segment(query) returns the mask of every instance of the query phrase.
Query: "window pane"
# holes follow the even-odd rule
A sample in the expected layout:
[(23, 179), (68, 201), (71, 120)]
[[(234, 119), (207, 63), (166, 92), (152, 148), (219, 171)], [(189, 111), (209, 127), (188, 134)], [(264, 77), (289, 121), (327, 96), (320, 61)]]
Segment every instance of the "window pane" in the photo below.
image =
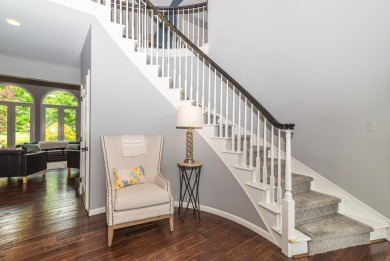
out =
[(11, 85), (7, 85), (3, 84), (4, 85), (0, 85), (0, 101), (17, 102), (21, 102), (32, 103), (33, 99), (29, 92), (28, 92), (24, 89), (20, 87)]
[(76, 141), (76, 109), (64, 109), (64, 139), (70, 141)]
[(58, 109), (56, 108), (46, 108), (45, 111), (45, 140), (47, 141), (58, 140)]
[(7, 106), (5, 105), (0, 105), (0, 145), (7, 147), (7, 128), (8, 130), (7, 121)]
[(78, 106), (78, 102), (76, 98), (70, 93), (65, 91), (53, 91), (46, 95), (43, 101), (43, 104), (56, 105), (74, 106)]
[(15, 130), (16, 134), (15, 145), (22, 144), (26, 142), (30, 142), (30, 126), (31, 118), (30, 107), (28, 106), (15, 106)]

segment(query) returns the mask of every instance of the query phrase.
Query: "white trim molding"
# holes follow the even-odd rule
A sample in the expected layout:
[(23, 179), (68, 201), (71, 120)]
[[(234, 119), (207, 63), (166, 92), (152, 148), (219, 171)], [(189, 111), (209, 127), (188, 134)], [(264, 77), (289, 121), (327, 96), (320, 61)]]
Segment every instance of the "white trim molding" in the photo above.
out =
[(106, 212), (106, 207), (100, 207), (102, 208), (90, 209), (88, 212), (88, 216), (92, 216), (104, 213)]

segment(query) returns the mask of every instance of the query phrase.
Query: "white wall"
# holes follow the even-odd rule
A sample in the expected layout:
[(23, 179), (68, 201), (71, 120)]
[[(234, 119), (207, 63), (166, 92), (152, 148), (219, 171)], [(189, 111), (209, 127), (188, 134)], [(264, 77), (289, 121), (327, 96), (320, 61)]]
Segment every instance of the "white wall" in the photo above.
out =
[[(164, 134), (164, 147), (162, 163), (162, 172), (171, 182), (175, 200), (179, 199), (179, 175), (176, 163), (185, 158), (185, 131), (175, 128), (177, 111), (143, 75), (116, 45), (99, 23), (93, 21), (91, 29), (92, 62), (91, 71), (91, 144), (90, 148), (91, 154), (91, 183), (90, 205), (91, 209), (97, 209), (105, 206), (106, 199), (105, 176), (100, 138), (101, 135), (142, 134), (148, 135), (159, 134)], [(198, 136), (198, 135), (194, 136), (194, 155), (196, 159), (203, 161), (203, 165), (200, 183), (200, 204), (224, 211), (242, 218), (264, 229), (264, 225), (258, 216), (253, 206), (240, 186), (211, 148)]]
[(57, 82), (75, 84), (80, 84), (80, 72), (79, 68), (68, 67), (55, 64), (46, 63), (25, 59), (17, 57), (13, 57), (4, 55), (0, 55), (0, 74), (5, 75), (33, 79), (44, 80), (53, 82)]
[[(339, 1), (312, 1), (306, 0), (288, 1), (254, 0), (246, 2), (247, 7), (238, 8), (237, 1), (229, 0), (221, 1), (209, 0), (209, 50), (210, 56), (248, 90), (281, 122), (296, 124), (292, 147), (293, 156), (325, 177), (389, 218), (390, 214), (389, 196), (390, 192), (390, 96), (390, 15), (390, 2), (382, 0), (378, 1), (349, 0)], [(367, 121), (376, 121), (377, 132), (367, 132)]]

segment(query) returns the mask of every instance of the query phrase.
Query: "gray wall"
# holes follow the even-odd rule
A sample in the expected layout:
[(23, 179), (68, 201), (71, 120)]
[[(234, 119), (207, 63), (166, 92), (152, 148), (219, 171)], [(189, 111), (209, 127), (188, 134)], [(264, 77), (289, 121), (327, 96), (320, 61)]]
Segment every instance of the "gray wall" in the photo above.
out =
[(91, 68), (91, 27), (90, 27), (86, 36), (83, 47), (81, 53), (80, 62), (81, 66), (80, 70), (81, 79), (80, 77), (80, 82), (82, 82), (82, 81), (85, 76)]
[[(237, 8), (237, 1), (229, 0), (221, 1), (209, 0), (209, 49), (211, 57), (247, 89), (280, 121), (296, 124), (292, 147), (293, 156), (385, 216), (390, 217), (389, 197), (390, 193), (390, 96), (390, 29), (390, 1), (354, 1), (350, 0), (339, 2), (298, 0), (293, 2), (265, 0), (246, 2), (250, 8)], [(367, 121), (376, 121), (377, 131), (367, 132)]]
[[(98, 23), (93, 22), (91, 31), (92, 45), (91, 118), (91, 184), (90, 205), (91, 209), (97, 209), (105, 206), (105, 175), (100, 140), (100, 135), (143, 134), (147, 135), (158, 134), (164, 134), (164, 150), (162, 164), (162, 172), (171, 182), (175, 200), (178, 200), (179, 182), (178, 169), (175, 163), (184, 158), (185, 154), (185, 131), (175, 129), (176, 111), (131, 62), (121, 51)], [(248, 198), (224, 165), (212, 150), (199, 136), (195, 135), (194, 153), (196, 158), (204, 162), (200, 184), (200, 200), (201, 204), (231, 213), (249, 221), (260, 227), (264, 228)]]

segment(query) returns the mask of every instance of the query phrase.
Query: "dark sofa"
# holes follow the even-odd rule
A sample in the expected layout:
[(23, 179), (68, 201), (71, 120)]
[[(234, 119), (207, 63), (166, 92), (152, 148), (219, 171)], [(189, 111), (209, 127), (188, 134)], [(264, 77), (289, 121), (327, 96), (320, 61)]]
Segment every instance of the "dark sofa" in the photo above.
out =
[(72, 174), (71, 173), (71, 168), (80, 168), (80, 150), (76, 150), (68, 149), (66, 151), (67, 157), (67, 161), (68, 175)]
[(47, 163), (47, 153), (48, 152), (44, 151), (33, 152), (25, 154), (24, 150), (12, 149), (0, 149), (0, 177), (23, 177), (23, 183), (27, 183), (27, 176), (36, 172), (43, 171), (41, 175), (46, 175)]

